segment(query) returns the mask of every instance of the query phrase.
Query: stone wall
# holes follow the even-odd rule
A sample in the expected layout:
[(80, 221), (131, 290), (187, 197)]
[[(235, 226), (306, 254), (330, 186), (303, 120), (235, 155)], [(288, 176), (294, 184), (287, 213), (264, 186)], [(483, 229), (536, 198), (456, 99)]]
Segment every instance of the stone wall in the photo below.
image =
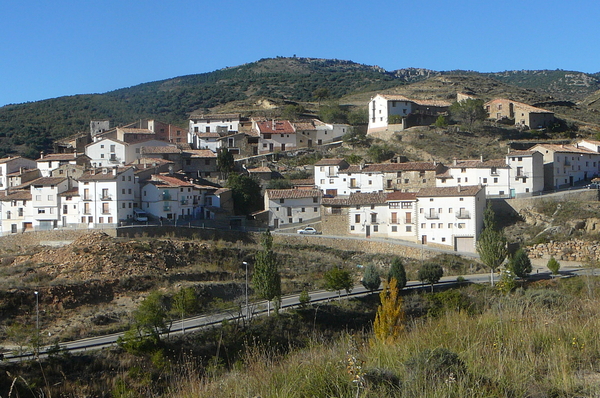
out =
[(596, 261), (600, 259), (600, 242), (596, 241), (593, 242), (577, 240), (573, 240), (565, 242), (552, 242), (534, 245), (527, 250), (530, 258), (535, 258), (550, 259), (551, 256), (560, 261), (572, 261), (584, 263), (590, 261)]
[(278, 244), (297, 245), (319, 245), (340, 250), (353, 251), (358, 251), (368, 253), (375, 253), (395, 255), (419, 260), (431, 258), (440, 254), (440, 252), (431, 250), (426, 246), (412, 247), (390, 242), (385, 242), (365, 239), (363, 240), (338, 238), (331, 238), (308, 236), (295, 236), (273, 235), (274, 243)]
[(233, 230), (226, 230), (207, 228), (194, 227), (154, 226), (134, 226), (132, 227), (126, 227), (118, 228), (115, 236), (131, 238), (148, 237), (154, 238), (161, 237), (170, 237), (185, 238), (207, 240), (222, 240), (230, 242), (236, 242), (241, 241), (245, 243), (255, 243), (259, 241), (259, 233), (249, 233)]
[(4, 250), (13, 250), (19, 247), (25, 247), (38, 245), (58, 241), (72, 241), (84, 235), (94, 232), (103, 232), (111, 236), (115, 237), (117, 236), (115, 228), (106, 229), (99, 230), (91, 229), (77, 229), (79, 230), (62, 229), (46, 231), (29, 231), (21, 233), (7, 235), (0, 237), (0, 247)]

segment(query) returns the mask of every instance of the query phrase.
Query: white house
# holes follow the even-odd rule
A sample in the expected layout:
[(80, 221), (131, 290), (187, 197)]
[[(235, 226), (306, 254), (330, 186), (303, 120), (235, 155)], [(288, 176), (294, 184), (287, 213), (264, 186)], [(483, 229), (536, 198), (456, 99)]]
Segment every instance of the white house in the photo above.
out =
[(313, 119), (308, 121), (298, 122), (293, 123), (294, 129), (296, 130), (297, 144), (298, 147), (307, 147), (309, 148), (333, 142), (341, 141), (343, 135), (347, 133), (350, 127), (349, 125), (343, 124), (335, 124), (325, 123), (317, 119)]
[(51, 230), (60, 226), (59, 221), (62, 221), (60, 212), (61, 208), (61, 199), (60, 194), (67, 191), (73, 187), (73, 180), (65, 177), (42, 177), (28, 183), (31, 195), (32, 211), (32, 225), (35, 230)]
[(267, 189), (264, 196), (265, 209), (269, 211), (269, 220), (268, 225), (274, 228), (289, 227), (289, 224), (310, 222), (320, 220), (321, 215), (320, 208), (321, 197), (322, 195), (320, 190), (310, 189)]
[(510, 168), (504, 159), (483, 161), (483, 159), (473, 160), (460, 160), (454, 159), (452, 164), (446, 166), (445, 172), (440, 174), (436, 177), (436, 186), (439, 187), (486, 185), (486, 195), (491, 196), (507, 197), (511, 194), (510, 173)]
[(274, 121), (255, 121), (253, 124), (253, 129), (259, 138), (258, 145), (258, 154), (270, 153), (276, 151), (283, 151), (295, 149), (297, 140), (296, 132), (292, 124), (288, 120), (278, 121), (272, 120)]
[(141, 191), (142, 205), (142, 209), (158, 220), (172, 221), (182, 219), (191, 219), (197, 216), (196, 208), (200, 208), (199, 204), (198, 206), (200, 193), (193, 183), (179, 179), (173, 176), (161, 175), (152, 175), (151, 179), (144, 184)]
[(50, 154), (46, 155), (42, 153), (39, 159), (36, 160), (37, 167), (40, 171), (42, 177), (48, 177), (51, 175), (51, 171), (66, 164), (79, 165), (84, 166), (89, 165), (89, 158), (84, 154), (75, 152), (73, 153), (68, 153)]
[(192, 114), (189, 119), (188, 142), (194, 149), (211, 149), (209, 148), (202, 148), (197, 134), (208, 133), (218, 133), (220, 136), (239, 131), (241, 116), (240, 114)]
[(483, 225), (483, 214), (486, 204), (485, 187), (478, 186), (422, 188), (417, 194), (417, 207), (418, 211), (417, 236), (421, 243), (439, 245), (453, 249), (457, 251), (474, 252), (476, 243)]
[(33, 222), (32, 224), (33, 215), (32, 196), (30, 190), (17, 190), (15, 191), (4, 191), (0, 192), (0, 235), (19, 233), (33, 229)]
[(368, 106), (369, 112), (369, 121), (367, 134), (379, 131), (383, 131), (388, 128), (390, 116), (394, 115), (397, 116), (400, 122), (399, 129), (404, 129), (414, 125), (429, 124), (433, 123), (438, 116), (446, 111), (451, 104), (445, 101), (433, 100), (422, 100), (410, 99), (401, 95), (378, 94), (371, 99)]
[(600, 175), (600, 153), (580, 144), (572, 145), (538, 144), (531, 148), (530, 151), (538, 151), (543, 155), (544, 169), (544, 190), (550, 190), (557, 189), (575, 185), (575, 183), (584, 181)]
[[(509, 167), (509, 181), (510, 197), (529, 196), (534, 193), (540, 192), (544, 190), (544, 174), (543, 155), (537, 151), (512, 151), (507, 154), (506, 161)], [(486, 192), (489, 187), (487, 185)]]
[(125, 142), (114, 138), (103, 138), (91, 143), (86, 146), (86, 154), (90, 159), (92, 166), (97, 167), (111, 167), (116, 165), (121, 166), (132, 162), (139, 158), (146, 157), (143, 153), (142, 148), (149, 147), (165, 147), (174, 148), (179, 154), (180, 152), (175, 145), (165, 141), (157, 140), (152, 140), (130, 143)]
[(208, 133), (204, 132), (205, 133), (195, 133), (194, 137), (194, 141), (191, 146), (196, 149), (203, 150), (210, 150), (215, 153), (222, 145), (222, 141), (220, 140), (221, 136), (219, 133), (215, 133), (209, 132)]
[(340, 193), (347, 191), (345, 182), (343, 182), (339, 176), (339, 172), (349, 167), (349, 164), (344, 159), (334, 158), (330, 158), (328, 159), (322, 159), (315, 163), (314, 168), (314, 177), (315, 185), (324, 192), (325, 195), (336, 196)]
[(16, 172), (21, 172), (26, 169), (34, 169), (37, 167), (37, 163), (32, 160), (18, 156), (19, 157), (9, 157), (0, 159), (0, 190), (4, 190), (10, 187), (9, 180), (9, 175)]
[(133, 218), (133, 209), (139, 206), (136, 197), (136, 190), (140, 189), (134, 174), (135, 168), (130, 166), (124, 167), (113, 166), (109, 167), (93, 168), (82, 175), (79, 180), (79, 185), (80, 215), (80, 223), (87, 224), (92, 228), (109, 224), (113, 224)]

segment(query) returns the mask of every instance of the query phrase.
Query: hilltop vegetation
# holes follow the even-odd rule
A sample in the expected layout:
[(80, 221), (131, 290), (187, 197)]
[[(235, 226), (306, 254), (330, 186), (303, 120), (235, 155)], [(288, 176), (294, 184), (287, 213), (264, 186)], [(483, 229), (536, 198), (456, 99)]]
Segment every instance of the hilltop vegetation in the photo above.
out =
[(585, 99), (580, 106), (575, 103), (600, 89), (599, 76), (567, 71), (519, 71), (496, 73), (482, 73), (462, 71), (438, 72), (425, 69), (409, 68), (389, 72), (379, 67), (359, 64), (349, 61), (321, 59), (277, 57), (205, 73), (146, 83), (101, 94), (76, 95), (22, 104), (3, 106), (0, 110), (0, 156), (19, 153), (36, 159), (41, 150), (49, 151), (54, 141), (88, 129), (90, 120), (110, 120), (113, 126), (125, 124), (140, 119), (153, 118), (169, 123), (185, 125), (190, 113), (198, 110), (203, 112), (224, 110), (241, 112), (249, 116), (256, 112), (256, 104), (264, 100), (273, 101), (281, 106), (291, 103), (308, 103), (315, 100), (313, 93), (318, 89), (327, 89), (330, 99), (365, 108), (368, 100), (375, 93), (381, 91), (401, 92), (416, 98), (440, 98), (453, 101), (457, 91), (472, 92), (484, 98), (501, 95), (534, 105), (543, 104), (558, 113), (573, 114), (578, 121), (598, 123), (598, 116), (589, 113)]

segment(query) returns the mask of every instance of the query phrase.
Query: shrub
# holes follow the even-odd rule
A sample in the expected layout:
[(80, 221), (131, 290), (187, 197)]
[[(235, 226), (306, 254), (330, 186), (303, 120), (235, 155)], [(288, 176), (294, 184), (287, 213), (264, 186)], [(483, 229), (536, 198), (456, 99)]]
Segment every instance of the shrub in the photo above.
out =
[(557, 275), (559, 272), (560, 267), (560, 263), (553, 257), (551, 257), (547, 264), (548, 269), (551, 271), (553, 275)]
[(423, 378), (427, 380), (435, 380), (440, 381), (448, 378), (452, 376), (457, 377), (464, 376), (467, 370), (465, 363), (461, 360), (457, 354), (447, 349), (438, 347), (432, 350), (426, 349), (422, 351), (413, 357), (406, 361), (406, 367), (412, 378)]

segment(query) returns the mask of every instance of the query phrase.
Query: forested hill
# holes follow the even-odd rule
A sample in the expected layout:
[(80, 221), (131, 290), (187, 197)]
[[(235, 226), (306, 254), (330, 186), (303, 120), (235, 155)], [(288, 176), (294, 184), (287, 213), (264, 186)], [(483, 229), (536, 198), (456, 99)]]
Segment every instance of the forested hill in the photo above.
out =
[[(49, 150), (53, 141), (88, 129), (90, 119), (108, 119), (113, 126), (127, 123), (144, 118), (152, 118), (184, 126), (190, 113), (199, 109), (204, 110), (235, 101), (242, 107), (255, 103), (260, 97), (282, 101), (314, 101), (313, 94), (317, 88), (326, 88), (333, 99), (357, 92), (373, 92), (413, 83), (444, 74), (472, 74), (476, 72), (438, 72), (425, 69), (409, 68), (389, 72), (379, 67), (359, 64), (350, 61), (302, 58), (289, 58), (277, 57), (206, 73), (179, 77), (147, 83), (102, 94), (71, 96), (22, 104), (0, 107), (0, 156), (19, 153), (36, 158), (41, 150)], [(577, 98), (587, 95), (600, 87), (598, 75), (585, 75), (589, 86), (583, 87), (585, 94), (578, 94)], [(531, 85), (531, 79), (512, 79), (509, 84)], [(548, 88), (549, 83), (538, 78), (537, 82)], [(507, 77), (497, 76), (501, 80)]]

